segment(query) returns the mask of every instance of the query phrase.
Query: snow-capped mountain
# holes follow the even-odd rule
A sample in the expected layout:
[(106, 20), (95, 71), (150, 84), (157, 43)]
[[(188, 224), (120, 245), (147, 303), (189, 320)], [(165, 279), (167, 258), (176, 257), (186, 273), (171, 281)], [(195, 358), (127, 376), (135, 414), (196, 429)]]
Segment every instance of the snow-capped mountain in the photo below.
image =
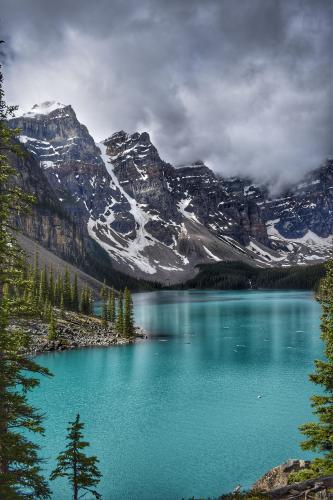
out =
[(219, 177), (201, 162), (177, 168), (161, 160), (147, 132), (130, 134), (123, 131), (117, 132), (100, 144), (96, 144), (85, 126), (79, 123), (72, 107), (53, 102), (33, 106), (31, 111), (11, 120), (10, 124), (21, 129), (20, 141), (38, 162), (62, 209), (88, 233), (110, 256), (116, 268), (133, 275), (166, 282), (182, 281), (194, 274), (197, 263), (225, 260), (240, 260), (262, 266), (301, 264), (320, 262), (328, 257), (331, 247), (333, 228), (333, 162), (329, 161), (306, 177), (303, 182), (276, 197), (270, 197), (267, 187), (256, 185), (248, 179)]

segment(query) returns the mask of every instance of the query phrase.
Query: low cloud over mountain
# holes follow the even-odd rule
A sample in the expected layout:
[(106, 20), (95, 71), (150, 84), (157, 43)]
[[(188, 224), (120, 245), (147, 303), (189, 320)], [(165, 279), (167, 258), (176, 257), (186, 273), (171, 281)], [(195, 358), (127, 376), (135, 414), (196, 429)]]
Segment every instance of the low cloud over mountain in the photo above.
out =
[(332, 4), (330, 0), (249, 0), (245, 2), (226, 0), (211, 0), (207, 2), (196, 0), (141, 0), (100, 0), (96, 2), (85, 0), (46, 2), (39, 0), (0, 0), (1, 32), (7, 43), (7, 57), (5, 61), (7, 99), (25, 109), (35, 103), (54, 98), (73, 105), (96, 139), (103, 139), (113, 130), (148, 130), (163, 159), (176, 165), (200, 159), (216, 171), (228, 175), (245, 174), (262, 181), (269, 179), (277, 187), (300, 178), (307, 171), (317, 166), (331, 153), (332, 125), (331, 65), (332, 61)]

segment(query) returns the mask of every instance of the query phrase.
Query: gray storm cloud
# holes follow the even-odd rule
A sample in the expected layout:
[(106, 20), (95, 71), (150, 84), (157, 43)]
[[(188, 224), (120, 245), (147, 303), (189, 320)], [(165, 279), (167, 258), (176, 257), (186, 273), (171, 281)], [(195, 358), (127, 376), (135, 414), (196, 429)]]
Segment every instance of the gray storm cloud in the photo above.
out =
[(317, 166), (332, 153), (332, 96), (333, 4), (331, 0), (157, 0), (71, 0), (46, 1), (42, 0), (0, 0), (0, 35), (7, 40), (7, 56), (4, 62), (7, 100), (25, 110), (37, 102), (53, 99), (72, 105), (97, 141), (122, 128), (130, 132), (147, 129), (164, 160), (177, 165), (201, 159), (217, 172), (228, 175), (242, 174), (273, 183), (277, 186), (299, 178), (308, 170)]

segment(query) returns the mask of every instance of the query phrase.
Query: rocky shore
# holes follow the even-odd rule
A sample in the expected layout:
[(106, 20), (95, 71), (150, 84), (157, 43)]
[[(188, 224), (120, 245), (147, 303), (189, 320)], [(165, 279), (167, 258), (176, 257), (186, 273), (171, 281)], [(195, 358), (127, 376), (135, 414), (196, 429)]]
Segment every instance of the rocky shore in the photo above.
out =
[(139, 339), (143, 339), (147, 338), (147, 334), (140, 328), (136, 328), (135, 336), (128, 338), (122, 337), (116, 333), (110, 324), (105, 328), (100, 317), (88, 316), (78, 313), (66, 311), (61, 315), (59, 310), (55, 309), (56, 329), (56, 339), (51, 341), (48, 337), (48, 325), (44, 320), (37, 318), (15, 318), (10, 325), (10, 330), (21, 330), (28, 333), (31, 340), (29, 347), (24, 350), (24, 354), (33, 355), (51, 351), (62, 351), (64, 350), (98, 346), (103, 347), (128, 344), (133, 343)]
[(289, 485), (288, 484), (289, 476), (291, 473), (300, 471), (300, 470), (309, 468), (311, 462), (306, 460), (293, 459), (289, 459), (286, 463), (280, 465), (273, 468), (267, 472), (259, 479), (255, 483), (252, 488), (252, 491), (257, 492), (267, 492), (273, 489)]

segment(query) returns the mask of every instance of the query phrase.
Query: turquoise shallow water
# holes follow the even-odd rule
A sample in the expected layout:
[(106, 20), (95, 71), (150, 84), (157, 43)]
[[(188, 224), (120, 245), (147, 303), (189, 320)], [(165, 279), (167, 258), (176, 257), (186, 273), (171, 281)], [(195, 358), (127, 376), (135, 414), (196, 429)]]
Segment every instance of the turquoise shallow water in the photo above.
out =
[[(52, 379), (44, 380), (32, 397), (34, 403), (47, 412), (46, 437), (41, 440), (43, 454), (53, 467), (55, 455), (64, 447), (64, 437), (67, 421), (80, 412), (86, 424), (86, 437), (91, 443), (90, 452), (98, 455), (103, 476), (100, 489), (104, 499), (161, 500), (216, 496), (233, 488), (239, 483), (248, 488), (265, 471), (289, 458), (310, 456), (299, 450), (298, 425), (312, 418), (308, 397), (315, 391), (307, 376), (313, 366), (313, 358), (322, 357), (322, 346), (319, 336), (320, 308), (310, 293), (293, 291), (197, 292), (169, 292), (140, 293), (135, 296), (135, 312), (137, 323), (154, 334), (154, 339), (134, 345), (105, 349), (99, 348), (43, 355), (38, 358), (43, 365), (48, 366), (55, 375)], [(52, 483), (55, 499), (62, 500), (70, 498), (66, 485), (61, 480)]]

